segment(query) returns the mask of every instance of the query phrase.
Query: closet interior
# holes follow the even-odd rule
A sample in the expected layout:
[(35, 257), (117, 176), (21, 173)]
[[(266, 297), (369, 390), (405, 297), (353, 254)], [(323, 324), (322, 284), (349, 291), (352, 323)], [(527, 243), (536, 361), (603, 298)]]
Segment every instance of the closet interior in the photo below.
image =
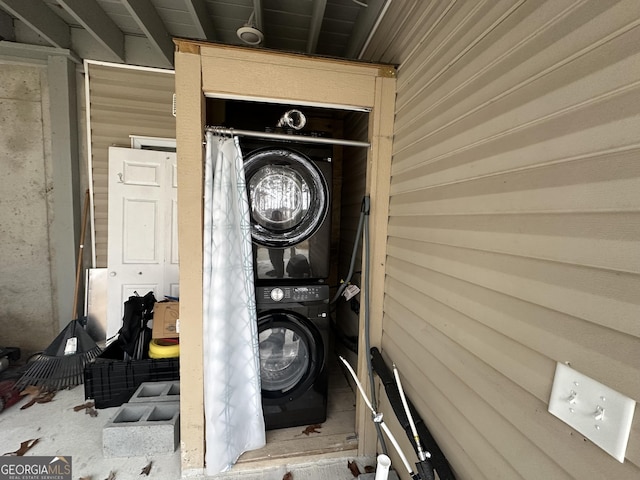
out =
[[(327, 201), (328, 210), (326, 214), (327, 234), (312, 236), (309, 243), (329, 243), (323, 248), (316, 248), (316, 256), (327, 255), (328, 272), (319, 274), (312, 249), (309, 255), (311, 273), (287, 274), (282, 266), (280, 275), (269, 261), (274, 251), (284, 251), (284, 262), (291, 273), (294, 259), (306, 255), (305, 242), (298, 243), (290, 254), (289, 249), (269, 250), (269, 258), (258, 249), (256, 275), (257, 304), (259, 317), (277, 307), (282, 311), (292, 310), (320, 325), (313, 317), (320, 317), (313, 308), (304, 309), (305, 301), (278, 305), (269, 299), (269, 305), (262, 305), (273, 289), (287, 292), (327, 290), (331, 301), (348, 272), (355, 243), (358, 239), (356, 267), (350, 283), (360, 286), (361, 245), (356, 233), (365, 186), (367, 150), (368, 112), (323, 107), (206, 97), (206, 124), (210, 129), (227, 134), (249, 131), (251, 135), (238, 135), (245, 163), (250, 162), (254, 149), (301, 152), (307, 159), (317, 155), (331, 165), (323, 170), (327, 191), (325, 199), (310, 194), (311, 202)], [(323, 308), (322, 315), (327, 314), (324, 337), (326, 354), (323, 359), (328, 386), (326, 393), (326, 420), (315, 423), (305, 421), (323, 417), (303, 416), (296, 421), (295, 402), (313, 402), (300, 395), (282, 399), (282, 417), (274, 417), (272, 428), (268, 426), (266, 447), (242, 454), (235, 469), (252, 468), (258, 463), (280, 458), (315, 455), (330, 457), (356, 455), (358, 446), (355, 417), (355, 395), (337, 355), (343, 356), (356, 368), (359, 306), (360, 294), (348, 300), (342, 297)], [(260, 178), (262, 188), (284, 188)], [(263, 162), (279, 164), (278, 157), (268, 158)], [(261, 332), (261, 356), (267, 342)], [(251, 174), (247, 173), (247, 187), (251, 189)], [(267, 198), (273, 195), (267, 191), (266, 211), (271, 208)], [(314, 139), (322, 139), (321, 143), (311, 144)], [(265, 260), (269, 267), (260, 266)], [(353, 142), (356, 146), (340, 144)], [(269, 380), (265, 377), (262, 388)]]

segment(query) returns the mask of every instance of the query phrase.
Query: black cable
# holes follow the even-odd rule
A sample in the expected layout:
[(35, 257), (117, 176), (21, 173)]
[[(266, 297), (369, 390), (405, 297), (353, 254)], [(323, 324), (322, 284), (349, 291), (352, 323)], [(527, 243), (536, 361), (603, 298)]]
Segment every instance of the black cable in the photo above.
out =
[(351, 256), (349, 271), (345, 279), (339, 287), (336, 293), (330, 303), (331, 304), (336, 303), (348, 285), (355, 270), (355, 263), (358, 246), (359, 246), (365, 218), (369, 215), (370, 203), (369, 197), (365, 195), (361, 207), (361, 211)]
[[(336, 293), (330, 303), (332, 305), (336, 303), (348, 285), (354, 273), (357, 251), (363, 231), (364, 233), (363, 249), (365, 256), (365, 260), (364, 265), (366, 265), (362, 288), (364, 290), (365, 306), (364, 315), (365, 345), (367, 372), (369, 377), (371, 401), (373, 407), (377, 412), (377, 401), (375, 391), (375, 382), (373, 370), (371, 363), (369, 330), (370, 326), (369, 299), (369, 260), (370, 262), (369, 236), (368, 219), (370, 211), (370, 196), (364, 196), (362, 202), (360, 215), (358, 225), (351, 256), (349, 271), (345, 279), (339, 287)], [(383, 453), (387, 453), (387, 448), (383, 433), (379, 423), (374, 422), (378, 439)]]

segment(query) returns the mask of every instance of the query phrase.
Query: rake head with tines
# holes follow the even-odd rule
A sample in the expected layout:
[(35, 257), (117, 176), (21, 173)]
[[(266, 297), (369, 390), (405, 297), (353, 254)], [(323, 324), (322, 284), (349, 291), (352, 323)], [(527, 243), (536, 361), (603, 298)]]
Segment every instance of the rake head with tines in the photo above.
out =
[(91, 361), (100, 354), (102, 350), (91, 338), (82, 326), (79, 320), (73, 320), (65, 327), (55, 339), (39, 356), (28, 365), (26, 370), (16, 384), (17, 388), (23, 388), (28, 385), (39, 386), (54, 390), (74, 386), (83, 383), (85, 365)]

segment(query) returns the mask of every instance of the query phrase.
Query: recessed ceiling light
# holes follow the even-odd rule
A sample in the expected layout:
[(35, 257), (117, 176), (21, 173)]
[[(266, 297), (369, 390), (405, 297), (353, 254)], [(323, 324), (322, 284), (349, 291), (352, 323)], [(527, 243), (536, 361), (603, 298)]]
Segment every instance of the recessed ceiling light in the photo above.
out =
[(263, 42), (264, 36), (262, 32), (250, 24), (246, 24), (242, 27), (238, 28), (237, 33), (238, 38), (243, 42), (250, 45), (258, 45)]

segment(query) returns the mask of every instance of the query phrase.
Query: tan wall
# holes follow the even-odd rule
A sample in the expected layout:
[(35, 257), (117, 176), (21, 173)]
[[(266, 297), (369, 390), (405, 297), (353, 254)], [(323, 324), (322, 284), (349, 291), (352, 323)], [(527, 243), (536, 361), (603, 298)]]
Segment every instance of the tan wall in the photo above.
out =
[(163, 71), (140, 70), (99, 64), (89, 64), (87, 70), (89, 78), (89, 93), (93, 188), (96, 267), (107, 267), (107, 261), (108, 147), (113, 146), (130, 147), (130, 135), (176, 138), (175, 119), (172, 114), (172, 106), (175, 81), (173, 71), (169, 70)]
[(575, 369), (631, 397), (640, 401), (640, 142), (640, 4), (636, 1), (508, 1), (475, 2), (449, 1), (394, 1), (367, 52), (368, 59), (399, 64), (389, 221), (382, 346), (385, 356), (395, 362), (404, 376), (407, 392), (432, 430), (461, 480), (530, 479), (640, 478), (640, 414), (636, 413), (625, 461), (622, 465), (547, 412), (556, 361), (569, 362)]

